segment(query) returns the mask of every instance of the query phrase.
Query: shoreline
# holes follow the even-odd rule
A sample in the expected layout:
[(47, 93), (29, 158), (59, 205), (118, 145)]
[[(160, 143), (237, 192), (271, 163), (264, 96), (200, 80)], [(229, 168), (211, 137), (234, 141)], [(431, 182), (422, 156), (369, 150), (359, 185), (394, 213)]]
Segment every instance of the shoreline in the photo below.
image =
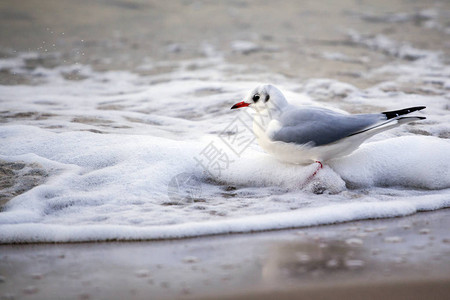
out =
[[(282, 228), (267, 229), (259, 230), (216, 233), (201, 235), (196, 235), (179, 237), (139, 239), (124, 239), (116, 238), (101, 240), (69, 241), (52, 241), (8, 242), (4, 242), (0, 239), (0, 246), (5, 245), (53, 245), (58, 244), (62, 245), (83, 244), (112, 243), (137, 243), (154, 242), (175, 241), (179, 241), (197, 239), (217, 237), (221, 237), (259, 234), (284, 231), (299, 230), (305, 229), (327, 227), (337, 225), (344, 225), (350, 223), (361, 222), (380, 221), (385, 220), (400, 219), (422, 213), (430, 213), (440, 211), (446, 211), (450, 212), (450, 207), (444, 207), (430, 210), (419, 210), (411, 214), (388, 217), (372, 218), (364, 218), (338, 222), (325, 223), (321, 224), (304, 226), (298, 226)], [(202, 224), (206, 222), (198, 222)], [(65, 226), (71, 227), (69, 224)]]

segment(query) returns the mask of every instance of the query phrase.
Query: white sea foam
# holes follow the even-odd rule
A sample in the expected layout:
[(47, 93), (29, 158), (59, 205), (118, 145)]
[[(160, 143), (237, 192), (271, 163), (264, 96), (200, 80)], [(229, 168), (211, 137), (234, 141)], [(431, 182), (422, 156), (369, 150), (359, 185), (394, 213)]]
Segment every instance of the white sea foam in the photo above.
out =
[(160, 226), (138, 227), (137, 226), (100, 224), (96, 225), (74, 225), (70, 226), (57, 224), (31, 224), (3, 225), (0, 234), (0, 240), (7, 243), (22, 242), (71, 242), (88, 241), (169, 239), (202, 236), (206, 235), (236, 233), (281, 229), (328, 224), (372, 218), (381, 218), (405, 216), (420, 211), (437, 209), (450, 206), (450, 201), (448, 195), (428, 195), (424, 196), (411, 197), (402, 201), (395, 200), (389, 201), (379, 201), (329, 205), (316, 208), (297, 210), (290, 212), (251, 216), (243, 218), (200, 222), (186, 222), (181, 224)]
[[(405, 64), (405, 68), (396, 68), (396, 79), (364, 90), (331, 79), (313, 79), (300, 86), (287, 80), (282, 88), (293, 103), (324, 105), (314, 100), (318, 96), (339, 96), (341, 101), (332, 103), (332, 109), (343, 109), (349, 104), (362, 107), (368, 105), (387, 110), (416, 105), (427, 105), (426, 120), (378, 135), (351, 155), (331, 162), (318, 172), (314, 180), (307, 179), (317, 168), (316, 164), (305, 166), (284, 164), (273, 159), (257, 146), (249, 129), (250, 117), (245, 111), (229, 111), (230, 106), (239, 101), (248, 90), (258, 83), (258, 78), (242, 82), (240, 75), (224, 75), (221, 70), (233, 67), (216, 58), (181, 62), (173, 72), (156, 76), (140, 76), (127, 72), (95, 72), (88, 66), (65, 66), (27, 70), (24, 66), (24, 56), (0, 60), (0, 67), (29, 78), (33, 85), (0, 86), (1, 114), (5, 121), (0, 128), (0, 161), (33, 164), (46, 171), (45, 182), (10, 200), (0, 213), (0, 242), (58, 242), (155, 239), (174, 238), (309, 226), (372, 218), (402, 216), (421, 211), (450, 207), (450, 141), (444, 138), (450, 131), (447, 92), (442, 84), (436, 87), (441, 92), (432, 95), (392, 93), (385, 86), (398, 87), (406, 80), (423, 80), (428, 77), (410, 73), (410, 67), (427, 74), (433, 71), (417, 61)], [(178, 174), (191, 174), (198, 184), (196, 196), (192, 199), (183, 198), (179, 201), (169, 197), (168, 188)], [(221, 158), (222, 168), (202, 167), (208, 147)], [(236, 131), (243, 131), (241, 138), (249, 143), (243, 148), (230, 144)], [(68, 80), (63, 74), (76, 71), (81, 80)], [(202, 64), (203, 70), (192, 73), (188, 65)], [(375, 72), (390, 72), (388, 67)]]
[(357, 44), (363, 45), (373, 50), (378, 51), (394, 56), (404, 59), (413, 60), (422, 59), (438, 53), (432, 51), (415, 48), (408, 44), (400, 43), (394, 41), (387, 37), (383, 35), (370, 36), (366, 36), (362, 35), (355, 31), (349, 31), (348, 34), (351, 40)]

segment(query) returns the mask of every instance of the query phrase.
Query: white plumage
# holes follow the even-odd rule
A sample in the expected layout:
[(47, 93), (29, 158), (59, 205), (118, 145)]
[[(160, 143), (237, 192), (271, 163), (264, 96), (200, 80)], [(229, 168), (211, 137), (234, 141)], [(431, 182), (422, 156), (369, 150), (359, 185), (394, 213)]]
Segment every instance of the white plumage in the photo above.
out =
[(245, 100), (234, 105), (232, 109), (248, 106), (256, 111), (253, 122), (253, 130), (259, 144), (265, 151), (271, 154), (281, 161), (302, 164), (310, 163), (315, 161), (322, 162), (349, 154), (355, 150), (367, 139), (378, 133), (398, 126), (405, 123), (425, 119), (425, 117), (404, 115), (426, 108), (423, 106), (413, 107), (395, 111), (371, 114), (343, 114), (324, 108), (304, 106), (295, 106), (288, 103), (281, 91), (272, 85), (261, 85), (250, 92)]

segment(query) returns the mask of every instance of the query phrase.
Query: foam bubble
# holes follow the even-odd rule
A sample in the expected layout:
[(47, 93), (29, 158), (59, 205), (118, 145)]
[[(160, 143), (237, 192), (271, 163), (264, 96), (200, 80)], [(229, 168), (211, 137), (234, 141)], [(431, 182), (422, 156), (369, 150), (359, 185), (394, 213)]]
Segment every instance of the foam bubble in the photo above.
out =
[(340, 174), (345, 181), (350, 185), (354, 187), (389, 186), (398, 186), (422, 189), (428, 189), (433, 190), (450, 188), (450, 161), (447, 154), (450, 153), (450, 141), (440, 139), (435, 137), (415, 136), (404, 136), (365, 144), (361, 146), (359, 150), (344, 158), (336, 160), (330, 164), (335, 171)]

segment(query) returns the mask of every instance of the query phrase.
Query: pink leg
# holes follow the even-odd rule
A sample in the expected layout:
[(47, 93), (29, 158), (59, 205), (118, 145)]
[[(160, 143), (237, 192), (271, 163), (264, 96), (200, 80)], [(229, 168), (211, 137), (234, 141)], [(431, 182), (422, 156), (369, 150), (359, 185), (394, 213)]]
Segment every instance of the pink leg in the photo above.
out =
[(323, 168), (323, 164), (319, 161), (316, 161), (317, 164), (318, 162), (319, 166), (318, 167), (313, 174), (308, 177), (305, 183), (306, 184), (308, 184), (316, 175), (319, 171), (319, 170)]
[(323, 164), (319, 161), (314, 161), (319, 164), (319, 166), (316, 170), (312, 175), (310, 178), (312, 178), (317, 174), (319, 170), (323, 168)]

